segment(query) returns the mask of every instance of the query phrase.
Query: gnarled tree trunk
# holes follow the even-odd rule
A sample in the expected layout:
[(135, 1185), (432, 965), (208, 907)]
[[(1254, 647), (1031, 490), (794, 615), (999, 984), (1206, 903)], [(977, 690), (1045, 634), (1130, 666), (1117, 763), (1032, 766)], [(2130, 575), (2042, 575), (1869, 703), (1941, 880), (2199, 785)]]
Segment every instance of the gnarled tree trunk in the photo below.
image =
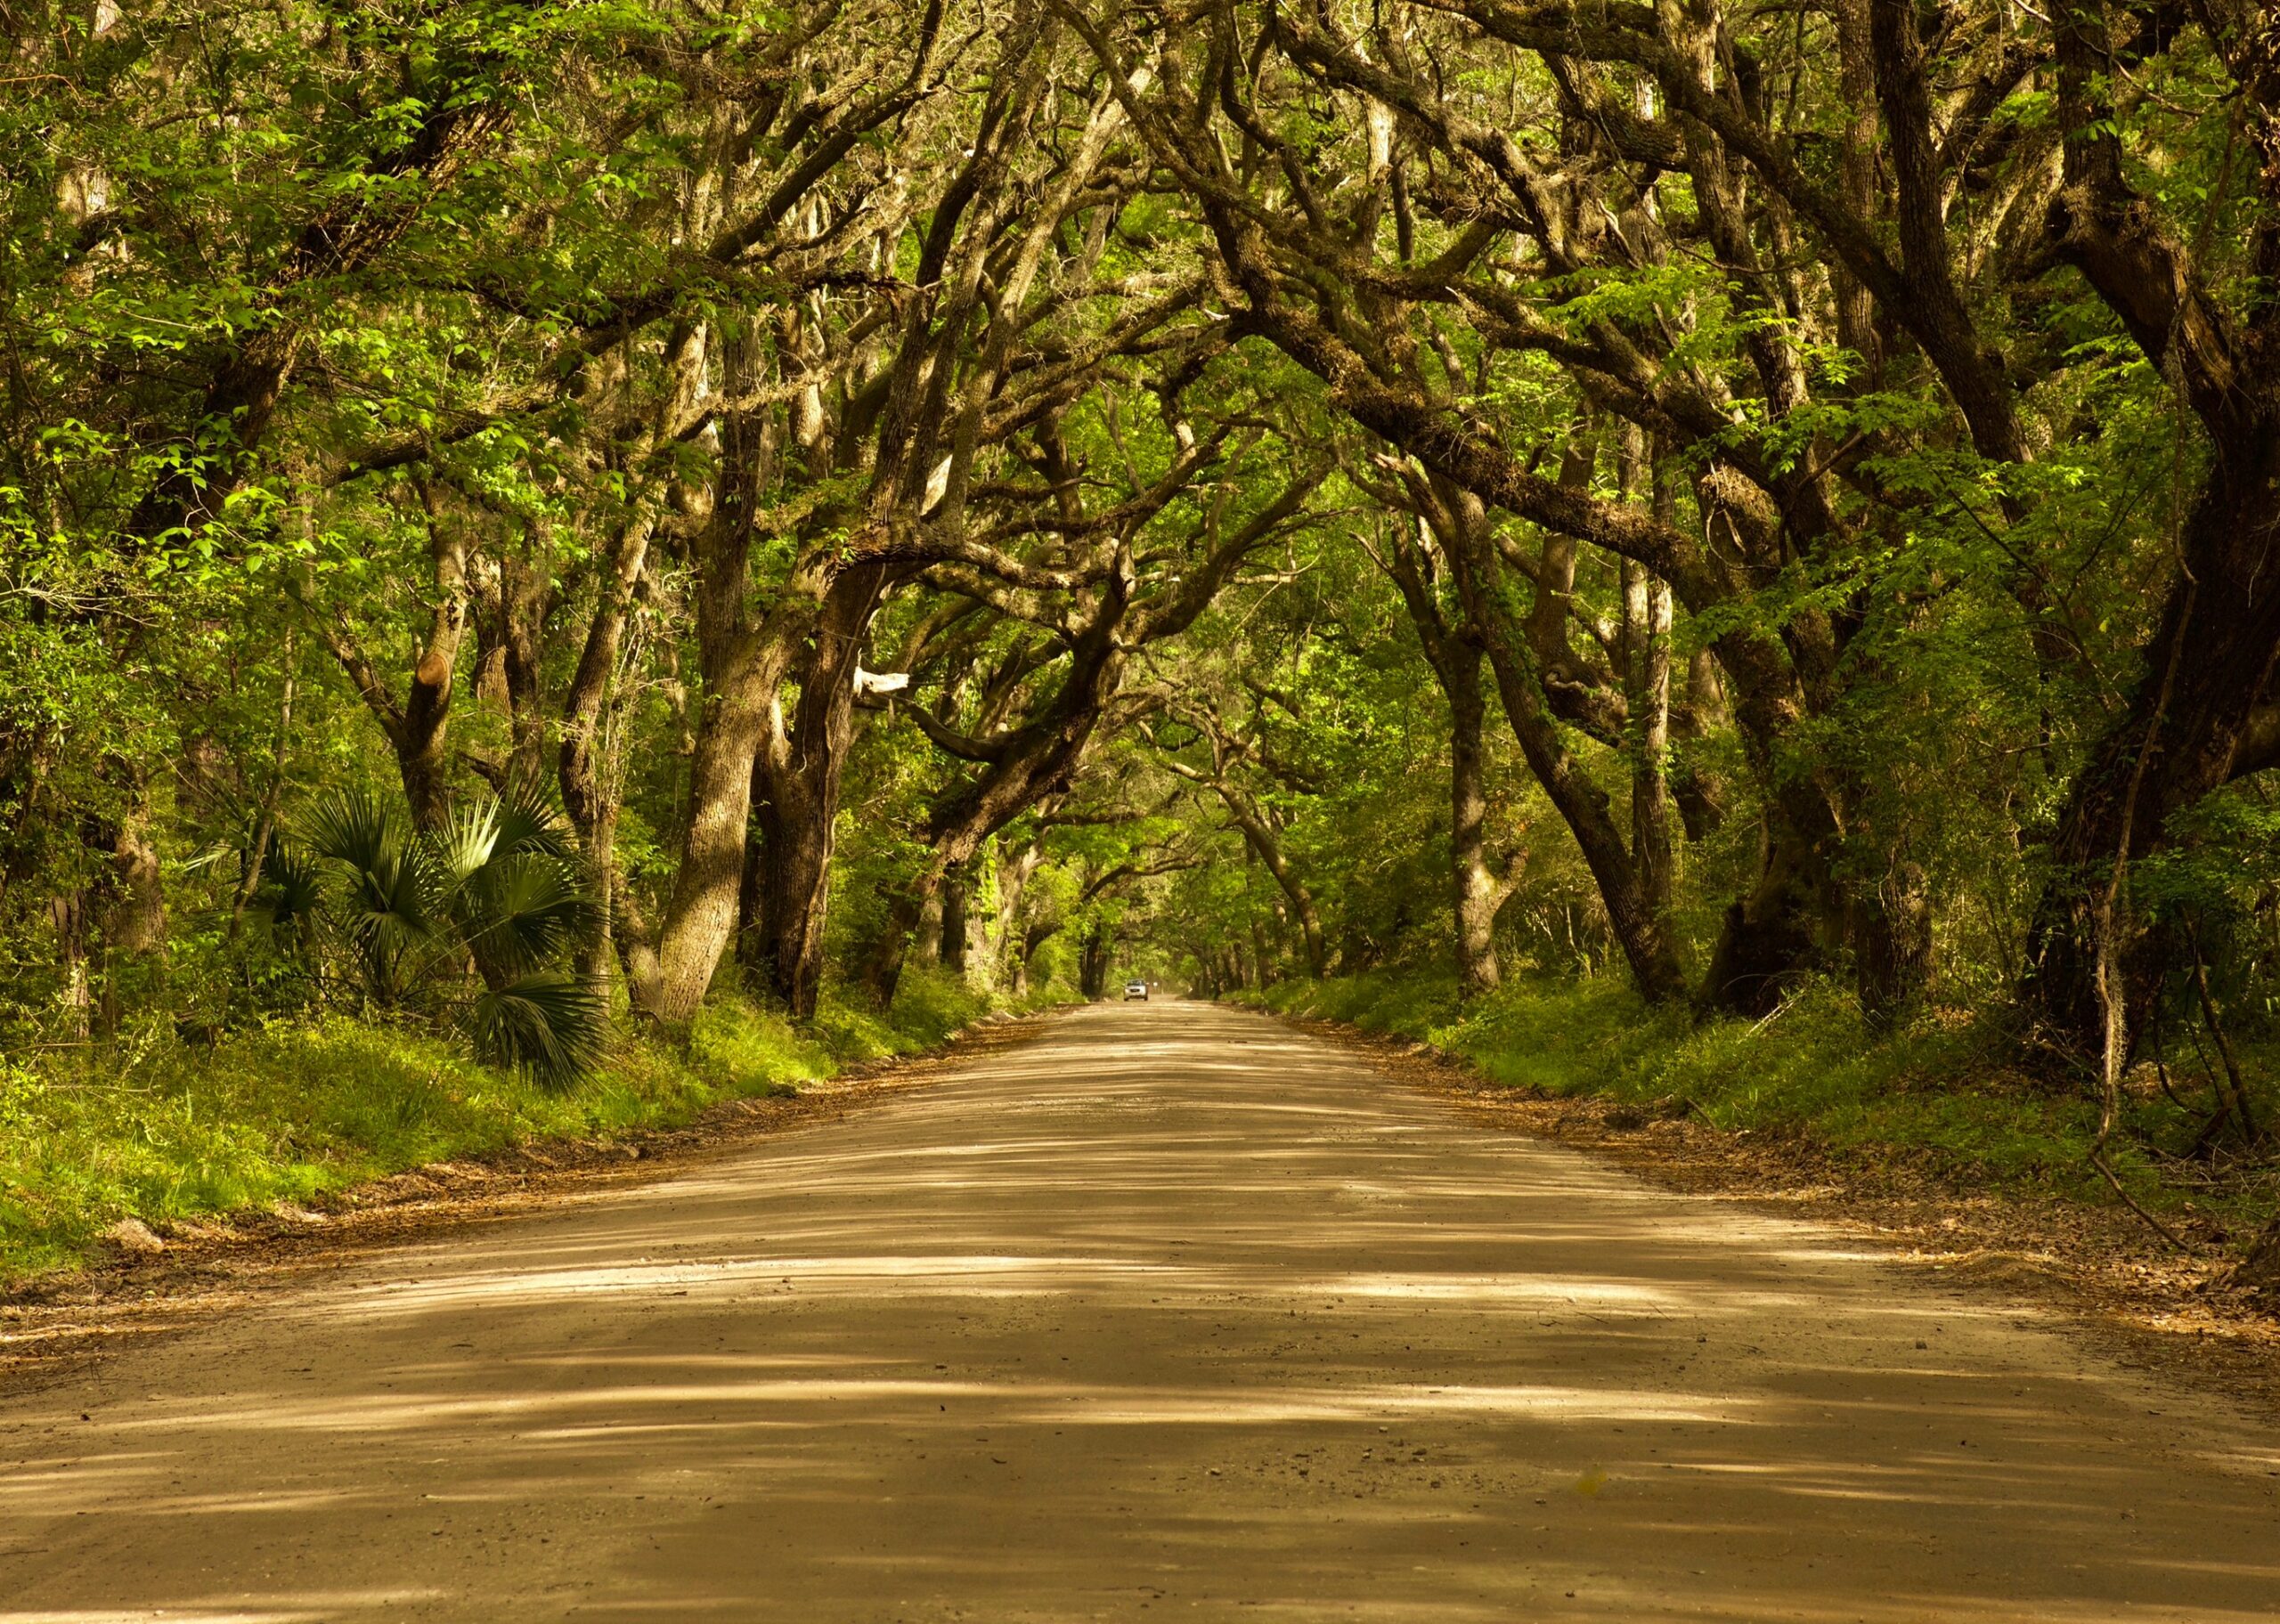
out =
[[(2064, 185), (2053, 200), (2048, 223), (2059, 254), (2082, 272), (2154, 367), (2173, 378), (2209, 436), (2211, 467), (2177, 543), (2178, 568), (2128, 702), (2097, 740), (2067, 793), (2050, 848), (2050, 875), (2034, 914), (2025, 995), (2031, 1021), (2049, 1047), (2085, 1058), (2102, 1051), (2105, 1011), (2097, 992), (2101, 901), (2125, 865), (2170, 841), (2173, 818), (2232, 777), (2280, 659), (2280, 593), (2274, 581), (2280, 512), (2280, 305), (2265, 296), (2239, 321), (2211, 296), (2194, 249), (2170, 234), (2153, 204), (2131, 190), (2113, 114), (2112, 28), (2120, 9), (2088, 3), (2058, 12), (2056, 32)], [(2237, 15), (2211, 14), (2211, 41), (2242, 86), (2242, 110), (2265, 207), (2280, 204), (2280, 62), (2264, 12), (2246, 7)], [(2133, 1032), (2152, 996), (2148, 970), (2140, 961), (2121, 998)], [(2260, 240), (2260, 272), (2269, 275), (2273, 238)]]
[(1573, 834), (1592, 872), (1612, 929), (1639, 991), (1651, 1003), (1676, 1002), (1685, 995), (1685, 978), (1664, 906), (1648, 888), (1615, 820), (1606, 792), (1590, 781), (1572, 758), (1547, 707), (1537, 672), (1502, 598), (1479, 501), (1467, 493), (1469, 520), (1451, 556), (1469, 621), (1485, 646), (1507, 717), (1533, 772)]
[(1088, 929), (1082, 944), (1079, 962), (1079, 993), (1086, 1000), (1098, 1000), (1104, 995), (1113, 934), (1106, 924), (1097, 922)]
[(818, 1006), (823, 970), (824, 932), (842, 775), (853, 732), (854, 678), (862, 646), (888, 576), (884, 566), (867, 564), (840, 574), (826, 597), (800, 680), (801, 694), (792, 727), (785, 730), (777, 713), (753, 771), (761, 794), (757, 820), (761, 833), (761, 915), (766, 942), (761, 968), (770, 988), (796, 1019), (812, 1019)]

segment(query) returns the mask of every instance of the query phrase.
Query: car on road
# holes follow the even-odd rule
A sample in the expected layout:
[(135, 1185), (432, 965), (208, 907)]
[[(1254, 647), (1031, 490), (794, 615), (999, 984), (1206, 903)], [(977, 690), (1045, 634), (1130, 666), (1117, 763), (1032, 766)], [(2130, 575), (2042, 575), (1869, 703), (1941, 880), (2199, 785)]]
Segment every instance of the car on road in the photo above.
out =
[(1123, 996), (1126, 1001), (1147, 1001), (1150, 995), (1149, 984), (1144, 980), (1135, 980), (1126, 983)]

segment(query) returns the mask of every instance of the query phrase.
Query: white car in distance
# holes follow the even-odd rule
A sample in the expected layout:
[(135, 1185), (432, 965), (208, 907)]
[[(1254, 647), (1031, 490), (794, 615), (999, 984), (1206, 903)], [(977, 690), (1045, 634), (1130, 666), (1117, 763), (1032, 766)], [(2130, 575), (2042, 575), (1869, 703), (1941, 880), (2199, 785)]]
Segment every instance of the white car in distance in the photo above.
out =
[(1125, 985), (1123, 995), (1125, 1001), (1147, 1001), (1150, 996), (1149, 984), (1144, 980), (1131, 980)]

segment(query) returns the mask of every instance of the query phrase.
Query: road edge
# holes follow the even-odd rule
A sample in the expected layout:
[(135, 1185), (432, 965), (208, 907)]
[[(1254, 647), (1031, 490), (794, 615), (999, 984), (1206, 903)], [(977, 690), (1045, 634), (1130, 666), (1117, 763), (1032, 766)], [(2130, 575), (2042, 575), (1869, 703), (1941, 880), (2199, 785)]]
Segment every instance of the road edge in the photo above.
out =
[(2151, 1288), (2155, 1250), (2137, 1245), (2126, 1216), (2076, 1208), (2118, 1243), (2111, 1271), (2090, 1271), (2079, 1255), (2080, 1236), (2062, 1240), (2047, 1222), (2056, 1205), (1982, 1192), (1957, 1213), (1953, 1193), (1927, 1181), (1914, 1194), (1878, 1188), (1860, 1171), (1813, 1161), (1807, 1146), (1685, 1121), (1656, 1121), (1592, 1100), (1535, 1093), (1494, 1083), (1460, 1058), (1435, 1047), (1331, 1019), (1250, 1010), (1263, 1018), (1328, 1043), (1364, 1061), (1396, 1084), (1438, 1099), (1480, 1125), (1547, 1141), (1598, 1158), (1658, 1189), (1739, 1204), (1759, 1213), (1828, 1226), (1939, 1285), (1980, 1299), (2044, 1310), (2056, 1324), (2129, 1370), (2172, 1380), (2205, 1397), (2242, 1404), (2263, 1419), (2280, 1418), (2280, 1319), (2226, 1295)]
[(192, 1329), (216, 1315), (378, 1255), (484, 1223), (528, 1216), (556, 1205), (617, 1189), (663, 1181), (760, 1141), (829, 1124), (948, 1077), (978, 1057), (1032, 1043), (1070, 1003), (1019, 1013), (982, 1016), (927, 1051), (851, 1066), (796, 1093), (747, 1096), (716, 1103), (680, 1127), (639, 1129), (592, 1139), (547, 1139), (417, 1167), (349, 1187), (305, 1207), (284, 1203), (179, 1226), (144, 1249), (114, 1245), (100, 1262), (40, 1279), (0, 1295), (0, 1396), (16, 1397), (77, 1375), (126, 1346)]

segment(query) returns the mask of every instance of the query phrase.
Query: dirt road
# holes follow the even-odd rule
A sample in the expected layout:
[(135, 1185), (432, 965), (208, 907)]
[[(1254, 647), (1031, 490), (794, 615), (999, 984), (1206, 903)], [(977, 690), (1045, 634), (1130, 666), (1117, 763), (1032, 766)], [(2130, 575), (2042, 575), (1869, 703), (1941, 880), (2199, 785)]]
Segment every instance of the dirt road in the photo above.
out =
[(1444, 1104), (1376, 1080), (1362, 1062), (1253, 1016), (1163, 1003), (1082, 1010), (941, 1083), (846, 1120), (744, 1148), (670, 1180), (449, 1236), (0, 1405), (0, 1624), (108, 1620), (737, 1620), (802, 1624), (1356, 1619), (1410, 1624), (1569, 1620), (2268, 1620), (2280, 1611), (2280, 1435), (2105, 1363), (2020, 1312), (1950, 1296), (1817, 1230), (1650, 1189), (1568, 1151), (1470, 1126)]

